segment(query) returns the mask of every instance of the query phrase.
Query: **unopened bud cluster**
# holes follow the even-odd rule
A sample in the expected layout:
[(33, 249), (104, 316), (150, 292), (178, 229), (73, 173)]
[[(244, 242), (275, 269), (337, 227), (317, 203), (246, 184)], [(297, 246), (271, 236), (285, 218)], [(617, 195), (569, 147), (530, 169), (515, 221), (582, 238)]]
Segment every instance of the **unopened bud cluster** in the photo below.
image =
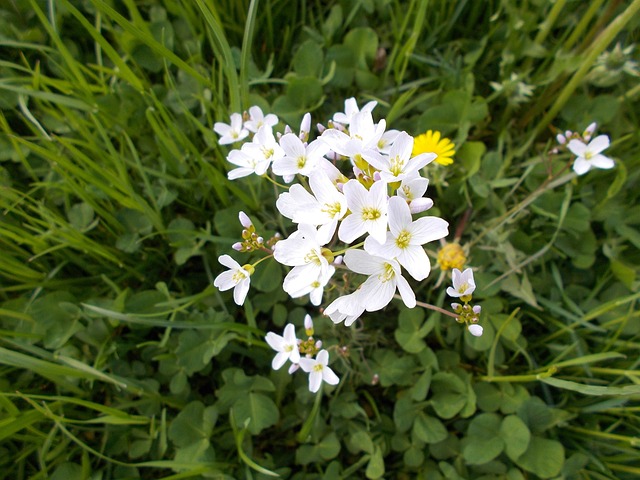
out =
[(452, 297), (460, 299), (465, 304), (456, 303), (452, 303), (451, 307), (458, 316), (457, 321), (466, 325), (470, 333), (475, 336), (481, 336), (483, 333), (483, 327), (479, 325), (481, 309), (480, 305), (471, 305), (472, 298), (472, 294), (476, 287), (472, 269), (468, 268), (462, 272), (455, 267), (452, 272), (452, 279), (453, 287), (448, 287), (447, 294)]
[(271, 249), (276, 242), (282, 238), (277, 232), (273, 237), (269, 239), (265, 242), (264, 238), (257, 233), (255, 227), (248, 216), (242, 211), (239, 214), (239, 220), (243, 227), (242, 234), (241, 234), (243, 241), (234, 243), (232, 247), (234, 250), (245, 253), (246, 252), (252, 252), (256, 250), (261, 250), (266, 248)]

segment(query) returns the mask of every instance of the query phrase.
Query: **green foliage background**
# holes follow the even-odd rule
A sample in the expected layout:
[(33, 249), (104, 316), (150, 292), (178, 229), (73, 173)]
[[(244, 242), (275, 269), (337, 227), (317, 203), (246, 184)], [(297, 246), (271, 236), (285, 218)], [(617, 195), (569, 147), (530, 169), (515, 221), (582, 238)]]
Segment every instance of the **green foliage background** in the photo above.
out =
[[(300, 2), (293, 0), (27, 0), (0, 5), (0, 477), (9, 479), (208, 478), (422, 478), (427, 479), (636, 478), (640, 475), (639, 266), (640, 262), (638, 29), (640, 1), (345, 0)], [(228, 182), (227, 148), (219, 146), (211, 125), (256, 103), (295, 128), (306, 111), (323, 124), (349, 97), (380, 102), (373, 116), (413, 135), (435, 128), (454, 140), (458, 151), (454, 165), (429, 171), (436, 213), (458, 227), (476, 273), (485, 335), (476, 339), (441, 314), (392, 306), (364, 317), (357, 329), (337, 326), (280, 290), (283, 272), (277, 264), (258, 267), (246, 305), (241, 309), (212, 286), (219, 254), (229, 253), (241, 230), (236, 213), (244, 209), (266, 234), (292, 231), (274, 209), (274, 186), (257, 178)], [(308, 392), (305, 378), (270, 369), (272, 354), (263, 341), (264, 332), (302, 321), (305, 312), (314, 314), (317, 335), (331, 348), (347, 347), (331, 366), (342, 376), (340, 385), (316, 397)], [(613, 170), (592, 172), (564, 183), (548, 180), (570, 161), (568, 154), (550, 155), (557, 131), (581, 130), (594, 120), (612, 140)], [(432, 278), (417, 287), (418, 299), (446, 307), (448, 300)]]

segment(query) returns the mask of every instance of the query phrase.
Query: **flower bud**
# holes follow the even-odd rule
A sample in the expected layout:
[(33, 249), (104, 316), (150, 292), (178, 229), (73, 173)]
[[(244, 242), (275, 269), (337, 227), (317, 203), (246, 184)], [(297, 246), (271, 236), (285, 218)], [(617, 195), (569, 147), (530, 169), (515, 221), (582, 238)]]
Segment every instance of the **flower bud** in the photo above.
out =
[(295, 372), (299, 369), (299, 364), (296, 364), (292, 363), (289, 368), (288, 371), (289, 374), (293, 374)]
[(481, 312), (482, 307), (479, 305), (474, 305), (473, 308), (473, 312), (477, 315), (479, 315)]
[(304, 324), (305, 332), (307, 336), (312, 336), (314, 332), (314, 327), (313, 322), (311, 316), (307, 314), (304, 319)]
[(242, 211), (240, 211), (239, 214), (239, 218), (240, 222), (245, 229), (248, 229), (253, 226), (253, 225), (249, 217)]
[(237, 251), (242, 251), (243, 249), (243, 244), (241, 242), (237, 242), (232, 245), (232, 249), (236, 250)]
[(561, 145), (564, 145), (566, 142), (566, 137), (562, 134), (558, 134), (556, 137), (557, 142)]
[(417, 214), (428, 210), (433, 207), (434, 203), (432, 199), (424, 197), (418, 198), (412, 200), (409, 205), (410, 206), (410, 210), (412, 214)]
[(467, 327), (470, 333), (474, 336), (478, 337), (482, 336), (483, 332), (483, 327), (477, 324), (472, 324)]

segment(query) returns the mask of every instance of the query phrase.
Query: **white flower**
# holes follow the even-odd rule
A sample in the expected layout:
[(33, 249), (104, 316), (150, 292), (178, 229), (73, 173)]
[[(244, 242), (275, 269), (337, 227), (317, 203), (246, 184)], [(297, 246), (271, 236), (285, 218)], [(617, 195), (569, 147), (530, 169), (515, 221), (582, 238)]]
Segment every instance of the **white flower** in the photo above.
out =
[(292, 133), (283, 135), (280, 139), (280, 145), (284, 151), (285, 155), (273, 162), (272, 168), (274, 173), (281, 176), (290, 176), (298, 174), (309, 176), (312, 171), (318, 166), (320, 160), (330, 149), (326, 143), (317, 139), (306, 145), (303, 142), (299, 137)]
[(386, 241), (382, 245), (372, 237), (368, 237), (365, 242), (365, 250), (373, 255), (389, 259), (396, 259), (408, 272), (415, 279), (419, 281), (426, 279), (430, 272), (430, 261), (422, 245), (429, 242), (440, 239), (448, 235), (448, 223), (443, 219), (436, 217), (422, 217), (413, 222), (409, 207), (404, 199), (394, 196), (389, 199), (388, 212), (388, 218), (390, 231), (386, 233)]
[(379, 140), (376, 146), (379, 152), (384, 153), (388, 153), (395, 140), (401, 132), (397, 130), (392, 129), (385, 132)]
[(345, 111), (335, 113), (333, 117), (333, 121), (340, 123), (344, 125), (349, 125), (354, 115), (358, 113), (363, 111), (367, 111), (371, 112), (378, 102), (374, 101), (369, 101), (361, 110), (358, 108), (356, 100), (352, 97), (353, 98), (346, 99), (344, 104), (345, 106)]
[(233, 296), (234, 300), (237, 305), (242, 305), (248, 292), (250, 285), (250, 276), (254, 270), (253, 265), (248, 265), (240, 266), (233, 258), (228, 255), (222, 255), (217, 259), (220, 263), (231, 270), (220, 273), (214, 280), (214, 286), (221, 291), (225, 291), (234, 288)]
[(318, 391), (323, 381), (331, 385), (335, 385), (339, 383), (339, 379), (333, 371), (328, 365), (329, 355), (327, 350), (322, 350), (317, 354), (316, 359), (300, 358), (299, 365), (305, 372), (310, 373), (309, 378), (309, 390), (313, 393)]
[(249, 131), (243, 127), (242, 115), (239, 113), (233, 113), (230, 118), (230, 124), (226, 124), (222, 122), (215, 122), (213, 130), (222, 137), (217, 142), (222, 145), (229, 144), (240, 141), (249, 135)]
[(332, 151), (344, 156), (351, 158), (356, 164), (363, 159), (369, 162), (369, 158), (380, 156), (377, 149), (377, 144), (383, 135), (386, 125), (385, 119), (381, 120), (378, 124), (374, 124), (373, 118), (370, 111), (363, 110), (353, 116), (349, 130), (349, 135), (335, 128), (325, 130), (319, 138), (328, 144)]
[(609, 136), (603, 135), (599, 135), (590, 141), (588, 145), (578, 139), (572, 139), (567, 146), (569, 150), (577, 156), (573, 165), (573, 169), (578, 175), (582, 175), (594, 167), (604, 169), (609, 169), (614, 167), (614, 161), (600, 153), (610, 146)]
[(271, 162), (272, 162), (284, 157), (285, 153), (278, 143), (277, 143), (273, 134), (271, 126), (265, 124), (259, 128), (257, 132), (254, 136), (251, 143), (247, 143), (242, 146), (242, 152), (249, 156), (258, 164), (262, 165), (266, 163), (265, 172)]
[(401, 274), (400, 266), (396, 260), (388, 259), (372, 255), (363, 250), (348, 250), (344, 257), (344, 263), (353, 272), (370, 276), (359, 288), (357, 300), (360, 304), (365, 306), (365, 310), (370, 312), (380, 310), (390, 303), (397, 289), (403, 301), (408, 308), (414, 308), (416, 304), (415, 294), (406, 280)]
[(278, 117), (273, 114), (267, 114), (265, 117), (262, 111), (259, 106), (252, 106), (249, 110), (250, 119), (244, 123), (244, 127), (250, 131), (256, 133), (262, 125), (267, 125), (271, 127), (275, 126), (278, 122)]
[(244, 144), (242, 150), (232, 150), (227, 157), (227, 161), (239, 167), (227, 172), (228, 179), (232, 180), (254, 174), (261, 176), (265, 174), (269, 166), (270, 162), (264, 159), (260, 159), (246, 153), (245, 148), (248, 144)]
[(483, 332), (483, 327), (477, 324), (472, 324), (467, 327), (470, 333), (474, 336), (478, 337), (482, 336)]
[(321, 227), (319, 231), (319, 239), (323, 245), (330, 241), (335, 231), (338, 221), (343, 218), (347, 211), (347, 201), (345, 196), (339, 192), (323, 169), (318, 169), (309, 177), (309, 185), (314, 195), (308, 192), (305, 188), (298, 184), (292, 185), (289, 191), (281, 194), (276, 202), (276, 206), (282, 215), (290, 219), (295, 223), (306, 223)]
[(286, 276), (283, 283), (283, 289), (293, 298), (297, 298), (310, 292), (313, 305), (320, 305), (322, 296), (322, 289), (328, 282), (335, 271), (335, 267), (331, 266), (328, 261), (323, 255), (321, 244), (318, 239), (318, 233), (313, 225), (306, 224), (300, 224), (297, 231), (285, 240), (278, 241), (274, 247), (274, 259), (282, 264), (294, 267)]
[(352, 213), (342, 220), (338, 232), (339, 239), (348, 244), (367, 232), (380, 243), (384, 243), (386, 237), (388, 200), (386, 190), (387, 184), (381, 181), (375, 182), (367, 192), (365, 187), (356, 180), (351, 179), (343, 187), (343, 192), (347, 200), (347, 204)]
[(449, 296), (458, 298), (472, 294), (476, 287), (473, 276), (473, 272), (471, 268), (467, 268), (462, 273), (459, 269), (455, 268), (452, 271), (452, 279), (453, 287), (448, 287), (446, 292)]
[(298, 341), (295, 332), (295, 328), (293, 324), (287, 324), (284, 330), (284, 333), (283, 337), (272, 332), (268, 332), (265, 339), (271, 348), (278, 352), (272, 361), (272, 368), (276, 370), (280, 369), (288, 359), (295, 364), (299, 363), (300, 359), (300, 355), (298, 347)]
[(337, 324), (343, 321), (347, 327), (353, 324), (357, 318), (359, 318), (365, 310), (365, 306), (360, 301), (359, 294), (359, 290), (357, 290), (351, 294), (342, 296), (336, 299), (327, 306), (324, 310), (324, 315), (329, 316), (332, 321)]
[(397, 190), (397, 195), (409, 202), (409, 206), (412, 214), (420, 213), (429, 209), (433, 206), (433, 200), (429, 198), (423, 197), (428, 187), (429, 181), (428, 179), (422, 177), (416, 172), (414, 175), (408, 176), (403, 179), (400, 186)]
[(411, 158), (414, 140), (410, 135), (405, 132), (401, 132), (395, 139), (393, 144), (390, 149), (388, 156), (382, 155), (366, 157), (368, 162), (380, 171), (380, 175), (383, 180), (388, 183), (396, 182), (412, 176), (422, 168), (437, 158), (436, 153), (423, 153)]

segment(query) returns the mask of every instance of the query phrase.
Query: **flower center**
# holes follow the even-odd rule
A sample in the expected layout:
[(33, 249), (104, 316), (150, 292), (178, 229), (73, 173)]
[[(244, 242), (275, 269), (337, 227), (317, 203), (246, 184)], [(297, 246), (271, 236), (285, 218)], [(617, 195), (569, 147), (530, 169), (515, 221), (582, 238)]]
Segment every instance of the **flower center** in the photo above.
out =
[(289, 352), (293, 351), (293, 345), (287, 344), (286, 346), (285, 344), (284, 350), (285, 352)]
[(323, 204), (322, 208), (321, 209), (322, 212), (328, 214), (331, 218), (335, 218), (336, 217), (340, 214), (341, 210), (341, 204), (337, 201), (332, 204), (327, 203)]
[(399, 175), (403, 172), (405, 165), (405, 161), (398, 156), (396, 156), (391, 159), (390, 160), (390, 165), (389, 169), (392, 174), (397, 177)]
[(231, 134), (231, 136), (233, 139), (237, 139), (239, 136), (239, 132), (235, 131), (232, 131)]
[(584, 158), (587, 160), (589, 160), (594, 156), (592, 152), (588, 150), (587, 150), (584, 155)]
[(304, 167), (306, 164), (307, 160), (306, 156), (299, 156), (297, 160), (297, 168), (300, 169), (304, 168)]
[(383, 283), (385, 283), (392, 280), (395, 276), (395, 272), (392, 265), (388, 263), (385, 263), (383, 272), (378, 275), (378, 279)]
[(316, 280), (317, 281), (312, 282), (311, 287), (315, 289), (315, 288), (319, 288), (321, 286), (320, 282)]
[(409, 200), (409, 201), (414, 199), (414, 196), (410, 187), (406, 185), (405, 185), (401, 187), (406, 199)]
[(366, 221), (369, 221), (376, 220), (381, 217), (381, 213), (377, 208), (371, 207), (364, 207), (362, 210), (362, 219)]
[(232, 278), (235, 284), (237, 284), (243, 280), (248, 276), (243, 270), (239, 269), (235, 271), (232, 277)]
[(458, 292), (462, 294), (463, 293), (467, 290), (468, 290), (470, 286), (469, 285), (466, 281), (465, 283), (461, 284), (458, 288)]
[(314, 364), (313, 370), (316, 372), (322, 372), (324, 366), (321, 364), (316, 364), (315, 366)]
[(406, 230), (402, 230), (399, 234), (395, 242), (398, 247), (402, 249), (406, 249), (409, 246), (410, 242), (412, 236), (410, 232)]
[(305, 255), (304, 260), (307, 264), (312, 263), (318, 266), (322, 265), (321, 264), (320, 256), (316, 250), (314, 249), (309, 252)]
[(264, 146), (262, 146), (261, 149), (265, 159), (269, 159), (274, 153), (274, 149), (272, 148), (270, 149)]

